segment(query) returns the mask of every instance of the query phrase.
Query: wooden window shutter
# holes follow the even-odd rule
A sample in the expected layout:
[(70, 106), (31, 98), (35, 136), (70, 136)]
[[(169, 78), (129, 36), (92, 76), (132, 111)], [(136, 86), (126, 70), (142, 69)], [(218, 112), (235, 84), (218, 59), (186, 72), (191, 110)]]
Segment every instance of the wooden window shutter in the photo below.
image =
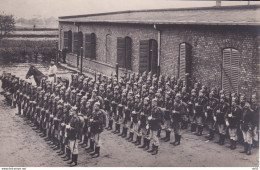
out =
[(224, 49), (223, 52), (223, 59), (222, 76), (223, 76), (222, 79), (222, 87), (227, 94), (231, 91), (231, 83), (232, 85), (231, 78), (231, 50), (229, 47), (228, 49)]
[(125, 54), (126, 48), (125, 50), (126, 45), (125, 38), (122, 38), (118, 37), (117, 40), (117, 62), (119, 65), (119, 67), (124, 68), (125, 66), (125, 61), (126, 55), (125, 57), (126, 53)]
[(232, 84), (231, 89), (231, 93), (238, 93), (238, 89), (239, 73), (239, 52), (237, 50), (233, 49), (231, 49), (231, 66), (230, 64), (231, 68), (231, 82)]
[(91, 44), (90, 42), (91, 48), (91, 53), (90, 51), (91, 55), (91, 59), (96, 59), (96, 36), (93, 32), (91, 35)]
[(73, 35), (73, 53), (79, 54), (78, 41), (78, 32), (74, 32)]
[(149, 40), (141, 40), (139, 46), (139, 72), (141, 73), (146, 71), (150, 71), (148, 70), (149, 68), (148, 69), (149, 66)]
[(180, 44), (180, 50), (179, 65), (179, 79), (184, 80), (185, 80), (186, 66), (186, 45), (187, 44), (184, 43)]
[(125, 65), (127, 70), (131, 70), (131, 63), (132, 49), (132, 41), (130, 37), (126, 37), (125, 39), (126, 47), (126, 61)]
[(64, 31), (64, 48), (68, 48), (68, 31)]
[(91, 58), (91, 34), (85, 34), (85, 57), (87, 58)]

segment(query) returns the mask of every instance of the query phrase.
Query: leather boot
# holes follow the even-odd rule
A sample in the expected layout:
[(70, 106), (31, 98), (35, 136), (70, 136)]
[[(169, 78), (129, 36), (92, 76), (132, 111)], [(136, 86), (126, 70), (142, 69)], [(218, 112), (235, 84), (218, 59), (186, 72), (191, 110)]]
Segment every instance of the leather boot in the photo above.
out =
[(84, 135), (84, 137), (83, 141), (81, 145), (83, 145), (80, 147), (84, 148), (88, 146), (88, 136), (86, 135)]
[(191, 132), (194, 133), (196, 132), (197, 126), (195, 123), (192, 123), (193, 127), (192, 126)]
[(144, 149), (145, 151), (149, 150), (150, 146), (150, 139), (147, 139), (147, 143), (145, 148)]
[(107, 130), (112, 130), (113, 120), (109, 120), (109, 122)]
[(156, 155), (158, 152), (158, 146), (154, 146), (154, 153), (153, 151), (152, 155)]
[(137, 138), (137, 143), (134, 145), (140, 145), (141, 143), (141, 136), (138, 135)]
[(236, 142), (237, 141), (233, 140), (233, 147), (231, 148), (232, 150), (236, 149)]
[(155, 149), (155, 145), (153, 143), (152, 145), (152, 149), (146, 152), (153, 153)]
[(119, 136), (124, 136), (125, 131), (125, 127), (122, 128), (122, 133), (120, 134), (117, 135)]
[(73, 166), (77, 166), (78, 154), (74, 154), (74, 160), (72, 164), (70, 165)]
[(92, 138), (90, 141), (90, 147), (89, 147), (86, 149), (88, 153), (89, 152), (93, 152), (94, 150), (94, 140)]
[(120, 124), (117, 123), (117, 127), (116, 130), (117, 132), (115, 133), (120, 133)]
[(137, 140), (133, 141), (131, 142), (135, 144), (138, 143), (138, 136), (137, 134), (136, 139)]
[(233, 147), (233, 139), (230, 139), (230, 144), (229, 148), (232, 149)]
[(166, 135), (164, 136), (166, 137), (161, 138), (161, 140), (165, 140), (167, 137), (167, 130), (165, 130)]
[[(119, 124), (117, 123), (115, 123), (115, 130), (111, 132), (115, 134), (118, 133), (118, 128)], [(119, 131), (119, 133), (120, 133), (120, 132)]]
[[(63, 160), (66, 161), (70, 160), (70, 157), (71, 157), (71, 152), (69, 148), (66, 148), (66, 157), (65, 157), (66, 159)], [(67, 158), (66, 158), (67, 157)]]
[(147, 144), (147, 138), (145, 137), (143, 137), (143, 145), (138, 148), (145, 148)]
[(225, 137), (225, 135), (221, 135), (222, 137), (220, 145), (224, 145)]
[(72, 158), (70, 163), (69, 161), (67, 164), (71, 164), (74, 163), (75, 159), (75, 154), (72, 154)]
[(241, 153), (247, 153), (248, 149), (248, 143), (246, 141), (244, 144), (244, 151), (239, 152)]
[(174, 144), (175, 146), (180, 145), (181, 135), (176, 135), (177, 139), (177, 140)]
[(251, 146), (253, 145), (249, 144), (248, 145), (247, 153), (245, 154), (250, 155), (251, 155)]
[(157, 136), (159, 139), (161, 134), (161, 130), (160, 128), (157, 132)]
[(170, 141), (170, 137), (171, 131), (170, 130), (166, 130), (166, 139), (163, 141), (166, 142)]
[(95, 147), (95, 151), (93, 155), (92, 154), (92, 158), (95, 158), (100, 156), (100, 148), (101, 147), (97, 146)]
[(130, 142), (134, 141), (133, 140), (134, 133), (132, 132), (130, 132), (128, 141)]
[(209, 140), (215, 139), (214, 138), (214, 130), (210, 130), (210, 135), (208, 139)]
[(176, 145), (175, 144), (178, 140), (177, 134), (173, 135), (175, 136), (175, 141), (174, 142), (170, 142), (170, 144)]

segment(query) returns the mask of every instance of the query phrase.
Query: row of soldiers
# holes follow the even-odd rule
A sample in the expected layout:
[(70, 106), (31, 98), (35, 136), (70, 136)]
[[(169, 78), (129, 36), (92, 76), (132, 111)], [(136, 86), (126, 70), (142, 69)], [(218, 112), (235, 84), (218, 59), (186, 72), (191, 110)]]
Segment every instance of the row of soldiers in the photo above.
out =
[[(244, 143), (244, 153), (251, 154), (251, 145), (258, 145), (259, 115), (259, 107), (256, 95), (251, 96), (251, 101), (246, 101), (245, 97), (237, 94), (226, 95), (223, 90), (218, 91), (216, 88), (209, 90), (206, 86), (202, 86), (196, 82), (192, 88), (186, 88), (183, 82), (174, 78), (161, 76), (157, 77), (148, 72), (141, 75), (131, 74), (128, 78), (125, 74), (119, 81), (116, 78), (103, 76), (99, 73), (95, 79), (81, 75), (73, 74), (71, 80), (69, 88), (67, 90), (64, 85), (55, 83), (53, 84), (43, 79), (41, 85), (34, 90), (26, 90), (28, 85), (23, 85), (19, 92), (23, 90), (23, 94), (31, 95), (29, 100), (33, 101), (34, 94), (36, 99), (43, 95), (43, 101), (47, 100), (44, 108), (44, 102), (36, 102), (34, 106), (49, 110), (50, 105), (57, 105), (57, 109), (73, 110), (79, 119), (78, 124), (77, 137), (83, 146), (87, 146), (90, 138), (88, 151), (94, 151), (95, 155), (99, 155), (99, 135), (103, 129), (103, 125), (107, 123), (107, 130), (114, 129), (113, 133), (118, 134), (142, 148), (149, 151), (154, 155), (158, 153), (159, 141), (162, 128), (167, 136), (160, 138), (166, 142), (170, 141), (171, 132), (174, 131), (175, 140), (171, 143), (174, 145), (179, 145), (181, 140), (181, 131), (190, 125), (191, 131), (201, 136), (205, 125), (209, 130), (208, 140), (212, 140), (217, 131), (219, 135), (219, 144), (223, 145), (228, 132), (230, 139), (231, 149), (235, 149), (240, 132), (242, 132)], [(56, 137), (44, 131), (44, 134), (50, 138), (58, 148), (63, 148), (66, 142), (61, 142), (58, 134)], [(43, 112), (38, 112), (36, 107), (36, 124), (40, 129), (46, 120)], [(97, 126), (92, 126), (89, 119), (97, 107), (100, 122)], [(55, 122), (55, 118), (61, 121), (60, 116), (65, 114), (56, 114), (54, 110), (53, 118), (46, 122)], [(69, 120), (57, 123), (57, 133), (61, 131), (62, 123), (68, 124)], [(51, 93), (50, 101), (45, 95)], [(22, 80), (20, 84), (26, 84)], [(24, 113), (28, 112), (25, 107)], [(62, 154), (65, 150), (61, 149)], [(47, 130), (47, 126), (43, 126)], [(152, 146), (150, 151), (150, 145)]]

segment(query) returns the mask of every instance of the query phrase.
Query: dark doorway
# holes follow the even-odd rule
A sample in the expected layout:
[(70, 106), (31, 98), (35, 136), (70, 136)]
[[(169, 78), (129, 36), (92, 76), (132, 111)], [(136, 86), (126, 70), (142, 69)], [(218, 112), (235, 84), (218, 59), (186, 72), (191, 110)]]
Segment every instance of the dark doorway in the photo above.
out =
[(70, 29), (68, 32), (68, 52), (72, 52), (72, 32)]

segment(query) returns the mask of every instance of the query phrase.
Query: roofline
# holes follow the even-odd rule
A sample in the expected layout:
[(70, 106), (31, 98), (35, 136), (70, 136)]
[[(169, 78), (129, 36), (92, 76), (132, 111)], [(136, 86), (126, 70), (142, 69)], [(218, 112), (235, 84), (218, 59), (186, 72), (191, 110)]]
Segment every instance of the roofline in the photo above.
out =
[(98, 16), (105, 15), (121, 14), (126, 13), (144, 12), (153, 12), (170, 11), (179, 11), (196, 10), (210, 10), (208, 9), (214, 10), (231, 9), (255, 9), (260, 8), (260, 5), (239, 5), (237, 6), (216, 6), (208, 7), (184, 8), (175, 8), (157, 9), (153, 9), (135, 10), (119, 11), (113, 12), (101, 13), (87, 14), (81, 15), (63, 16), (58, 17), (59, 21), (61, 19), (66, 19), (82, 17)]
[(156, 24), (161, 25), (218, 25), (222, 26), (227, 25), (234, 26), (238, 25), (243, 26), (260, 26), (260, 22), (220, 22), (210, 22), (212, 23), (206, 22), (186, 21), (181, 21), (169, 22), (157, 21), (159, 22), (149, 20), (143, 21), (136, 21), (132, 20), (126, 21), (115, 20), (111, 21), (106, 20), (100, 21), (68, 21), (64, 20), (66, 21), (60, 21), (60, 23), (105, 23), (105, 24), (107, 23), (112, 24), (110, 23), (117, 24), (141, 24), (152, 25)]

